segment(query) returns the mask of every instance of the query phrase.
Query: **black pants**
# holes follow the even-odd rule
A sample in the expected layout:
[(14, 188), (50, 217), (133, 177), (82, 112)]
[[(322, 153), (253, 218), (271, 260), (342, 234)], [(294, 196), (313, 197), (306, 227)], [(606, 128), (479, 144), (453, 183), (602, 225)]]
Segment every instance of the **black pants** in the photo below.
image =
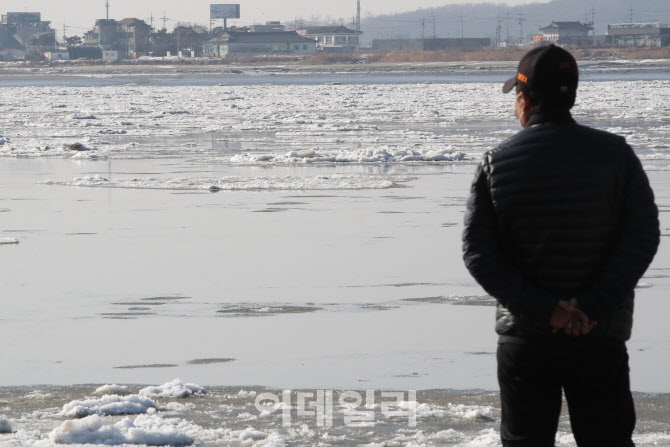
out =
[(562, 389), (566, 396), (573, 434), (579, 447), (603, 447), (634, 446), (631, 438), (635, 425), (635, 413), (629, 380), (628, 355), (624, 342), (594, 337), (575, 338), (557, 337), (546, 341), (526, 340), (519, 342), (501, 342), (498, 346), (498, 376), (501, 393), (502, 418), (501, 435), (503, 446), (553, 447), (561, 409)]

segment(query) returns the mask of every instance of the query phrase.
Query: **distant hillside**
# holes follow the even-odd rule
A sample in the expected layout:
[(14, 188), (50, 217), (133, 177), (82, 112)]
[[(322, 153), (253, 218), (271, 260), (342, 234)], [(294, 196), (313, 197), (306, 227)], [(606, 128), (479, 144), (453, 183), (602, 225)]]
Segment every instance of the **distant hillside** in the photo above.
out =
[(595, 10), (595, 24), (597, 34), (606, 34), (608, 24), (630, 22), (631, 8), (634, 22), (663, 22), (670, 23), (670, 0), (553, 0), (549, 3), (543, 4), (537, 3), (514, 7), (490, 3), (476, 3), (461, 5), (450, 5), (391, 15), (368, 16), (362, 21), (363, 45), (369, 44), (372, 39), (385, 38), (419, 38), (424, 34), (426, 38), (436, 37), (461, 37), (461, 33), (466, 37), (489, 37), (495, 40), (498, 18), (501, 17), (502, 41), (506, 40), (509, 31), (510, 42), (519, 41), (522, 30), (519, 21), (523, 18), (523, 35), (530, 36), (537, 34), (539, 28), (547, 25), (553, 21), (589, 21), (593, 19), (592, 10)]

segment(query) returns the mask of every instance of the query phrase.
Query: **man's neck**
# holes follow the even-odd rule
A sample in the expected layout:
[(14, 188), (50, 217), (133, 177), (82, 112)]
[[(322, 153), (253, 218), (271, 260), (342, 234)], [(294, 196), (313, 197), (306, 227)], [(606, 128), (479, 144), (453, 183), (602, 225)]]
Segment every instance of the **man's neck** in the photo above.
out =
[(562, 110), (539, 110), (534, 112), (527, 122), (526, 127), (530, 127), (534, 125), (551, 122), (554, 123), (573, 123), (575, 122), (569, 110), (560, 109)]

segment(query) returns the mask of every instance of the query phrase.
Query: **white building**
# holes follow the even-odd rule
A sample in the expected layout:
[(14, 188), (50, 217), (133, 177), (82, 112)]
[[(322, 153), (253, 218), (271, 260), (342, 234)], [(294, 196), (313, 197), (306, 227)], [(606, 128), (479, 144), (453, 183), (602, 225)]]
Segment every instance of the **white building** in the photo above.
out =
[(613, 46), (617, 48), (628, 47), (659, 47), (670, 46), (670, 24), (650, 23), (626, 23), (622, 24), (616, 24), (608, 25), (608, 35), (611, 36)]
[(325, 51), (334, 52), (349, 52), (358, 51), (359, 47), (359, 37), (363, 32), (350, 29), (344, 26), (341, 25), (337, 26), (309, 26), (296, 30), (302, 36), (316, 40), (318, 43), (318, 48)]
[(45, 52), (45, 56), (49, 61), (64, 60), (69, 60), (69, 51), (67, 50), (57, 50), (55, 51)]
[(204, 55), (210, 57), (226, 58), (247, 57), (269, 55), (306, 55), (315, 53), (318, 45), (315, 40), (303, 37), (293, 31), (281, 32), (242, 32), (226, 31), (218, 37), (209, 41), (204, 44)]
[(115, 61), (119, 60), (119, 52), (115, 50), (107, 50), (103, 49), (102, 52), (102, 59), (105, 61)]
[(593, 28), (590, 23), (574, 22), (555, 22), (555, 21), (546, 27), (540, 29), (541, 35), (534, 38), (534, 43), (539, 43), (543, 42), (559, 44), (580, 44), (586, 42), (590, 39), (589, 32), (593, 30)]

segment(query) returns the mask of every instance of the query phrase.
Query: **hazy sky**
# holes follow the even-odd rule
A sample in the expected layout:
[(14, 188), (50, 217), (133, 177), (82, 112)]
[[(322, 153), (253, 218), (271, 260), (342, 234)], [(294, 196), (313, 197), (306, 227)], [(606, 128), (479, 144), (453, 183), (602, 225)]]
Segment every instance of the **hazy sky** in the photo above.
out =
[[(165, 14), (171, 20), (167, 22), (168, 29), (172, 29), (177, 20), (208, 25), (209, 3), (240, 3), (242, 19), (228, 23), (246, 24), (261, 23), (271, 20), (289, 21), (301, 17), (309, 20), (313, 15), (323, 18), (343, 19), (345, 23), (350, 22), (356, 11), (356, 0), (341, 0), (329, 2), (315, 2), (311, 0), (244, 0), (240, 1), (200, 0), (174, 1), (166, 0), (110, 0), (110, 18), (122, 19), (128, 17), (135, 17), (148, 20), (153, 12), (156, 27), (162, 27), (162, 20), (157, 19)], [(51, 20), (60, 38), (64, 23), (72, 27), (67, 30), (68, 35), (81, 34), (92, 27), (96, 19), (105, 17), (105, 0), (1, 0), (0, 5), (0, 12), (17, 11), (41, 12), (43, 20)], [(398, 12), (461, 3), (472, 3), (472, 0), (361, 0), (362, 15)], [(529, 0), (494, 0), (498, 3), (506, 3), (512, 5), (529, 3)], [(543, 3), (549, 0), (538, 0)]]

